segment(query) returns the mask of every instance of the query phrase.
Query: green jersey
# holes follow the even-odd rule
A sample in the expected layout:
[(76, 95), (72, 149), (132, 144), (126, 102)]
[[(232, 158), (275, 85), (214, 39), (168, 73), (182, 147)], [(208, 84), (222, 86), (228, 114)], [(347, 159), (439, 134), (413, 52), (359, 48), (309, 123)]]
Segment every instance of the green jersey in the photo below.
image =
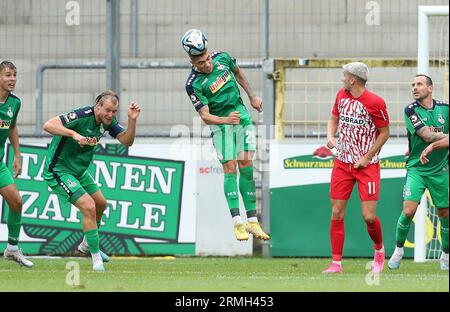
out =
[(4, 161), (3, 160), (5, 153), (5, 149), (4, 147), (7, 139), (9, 136), (11, 126), (12, 128), (16, 124), (17, 116), (19, 112), (21, 106), (21, 102), (19, 98), (13, 94), (11, 92), (4, 103), (0, 103), (0, 161)]
[(198, 72), (194, 67), (186, 83), (186, 91), (195, 109), (198, 111), (204, 106), (208, 106), (210, 114), (217, 116), (225, 117), (234, 111), (239, 111), (242, 125), (252, 124), (251, 116), (247, 110), (241, 98), (239, 88), (233, 72), (236, 66), (236, 60), (232, 58), (227, 52), (215, 52), (211, 54), (213, 66), (213, 71), (209, 74)]
[(409, 156), (406, 165), (408, 172), (419, 173), (417, 174), (426, 175), (444, 173), (448, 171), (448, 150), (444, 149), (436, 150), (428, 156), (429, 162), (425, 164), (420, 163), (420, 156), (422, 152), (430, 143), (425, 142), (416, 132), (423, 127), (429, 127), (431, 131), (447, 134), (449, 133), (449, 107), (447, 103), (441, 101), (433, 100), (433, 106), (430, 110), (423, 107), (417, 102), (414, 102), (405, 108), (405, 123), (407, 128), (409, 145)]
[(54, 136), (48, 148), (46, 159), (45, 168), (43, 176), (46, 180), (54, 178), (54, 174), (62, 174), (60, 173), (70, 174), (76, 177), (80, 177), (88, 168), (92, 160), (95, 146), (106, 131), (114, 138), (125, 129), (114, 118), (110, 125), (98, 124), (95, 119), (94, 112), (94, 107), (89, 107), (80, 108), (60, 116), (59, 117), (62, 123), (65, 127), (73, 130), (85, 137), (89, 138), (90, 144), (86, 145), (82, 147), (72, 138), (64, 136)]

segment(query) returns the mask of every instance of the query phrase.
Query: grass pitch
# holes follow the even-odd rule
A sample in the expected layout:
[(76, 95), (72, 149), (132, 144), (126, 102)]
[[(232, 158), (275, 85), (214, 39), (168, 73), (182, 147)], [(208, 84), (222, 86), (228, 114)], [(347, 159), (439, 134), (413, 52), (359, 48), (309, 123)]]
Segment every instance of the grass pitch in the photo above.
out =
[[(224, 257), (186, 257), (118, 258), (112, 257), (110, 262), (105, 264), (106, 273), (92, 272), (90, 258), (53, 258), (49, 259), (31, 258), (35, 265), (30, 269), (18, 266), (15, 262), (0, 259), (0, 292), (9, 291), (95, 291), (196, 292), (298, 292), (306, 291), (315, 292), (351, 291), (370, 292), (382, 291), (387, 292), (395, 291), (410, 292), (449, 292), (449, 278), (448, 271), (441, 271), (438, 263), (415, 263), (411, 260), (403, 260), (400, 270), (392, 271), (387, 268), (387, 259), (384, 272), (378, 278), (372, 275), (366, 265), (372, 259), (344, 259), (344, 273), (337, 275), (325, 275), (320, 272), (326, 267), (330, 259), (292, 258)], [(74, 268), (79, 265), (79, 285), (72, 285), (76, 281)]]

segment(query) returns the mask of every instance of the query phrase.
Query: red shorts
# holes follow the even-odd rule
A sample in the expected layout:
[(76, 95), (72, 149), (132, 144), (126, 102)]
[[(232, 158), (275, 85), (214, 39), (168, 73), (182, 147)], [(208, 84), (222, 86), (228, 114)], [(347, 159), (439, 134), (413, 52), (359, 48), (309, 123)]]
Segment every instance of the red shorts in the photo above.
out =
[(352, 164), (348, 164), (338, 160), (339, 159), (334, 159), (334, 164), (331, 177), (330, 192), (330, 198), (338, 200), (347, 200), (349, 199), (354, 186), (355, 181), (357, 181), (359, 194), (361, 201), (377, 201), (378, 199), (380, 182), (380, 167), (379, 162), (375, 164), (369, 164), (366, 168), (360, 169), (355, 169)]

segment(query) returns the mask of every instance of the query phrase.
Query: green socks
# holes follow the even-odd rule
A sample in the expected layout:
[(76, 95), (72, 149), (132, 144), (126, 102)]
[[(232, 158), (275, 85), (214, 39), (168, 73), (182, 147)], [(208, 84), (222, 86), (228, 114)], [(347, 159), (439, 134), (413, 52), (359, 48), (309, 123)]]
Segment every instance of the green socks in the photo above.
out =
[(12, 245), (18, 245), (21, 226), (21, 212), (15, 212), (10, 209), (9, 208), (8, 215), (7, 223), (8, 233), (8, 243)]
[(396, 244), (399, 248), (403, 247), (407, 237), (410, 227), (413, 218), (409, 218), (405, 216), (403, 212), (402, 212), (398, 220), (396, 230)]
[(253, 166), (247, 166), (249, 167), (240, 168), (239, 190), (240, 190), (246, 211), (247, 211), (247, 217), (256, 217), (256, 209), (255, 205), (256, 197), (256, 187), (253, 175)]
[[(239, 192), (241, 193), (245, 208), (247, 212), (247, 217), (256, 217), (256, 209), (255, 205), (256, 197), (256, 187), (255, 182), (253, 176), (253, 166), (249, 166), (244, 168), (240, 168), (239, 188)], [(237, 174), (235, 173), (224, 173), (224, 191), (225, 195), (232, 217), (239, 216), (239, 199), (238, 195)]]
[(445, 253), (449, 253), (449, 219), (448, 217), (446, 218), (439, 218), (440, 222), (440, 231), (441, 237), (442, 249)]
[(224, 192), (230, 212), (232, 217), (234, 217), (239, 215), (239, 201), (238, 194), (237, 177), (236, 173), (225, 173), (224, 176)]
[(90, 252), (93, 253), (98, 253), (99, 251), (99, 238), (98, 229), (92, 229), (94, 230), (89, 230), (84, 232), (85, 237), (89, 247)]

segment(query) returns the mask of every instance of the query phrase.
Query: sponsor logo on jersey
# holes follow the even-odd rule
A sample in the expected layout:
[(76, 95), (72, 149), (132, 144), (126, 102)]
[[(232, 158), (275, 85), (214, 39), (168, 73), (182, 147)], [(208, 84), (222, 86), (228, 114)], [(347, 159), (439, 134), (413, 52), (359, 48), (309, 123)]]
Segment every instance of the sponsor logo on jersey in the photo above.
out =
[(230, 72), (228, 71), (226, 71), (223, 75), (218, 77), (215, 82), (212, 83), (209, 87), (211, 91), (213, 94), (217, 92), (231, 77)]
[(409, 117), (409, 118), (414, 128), (415, 128), (420, 125), (423, 124), (421, 119), (419, 118), (417, 114), (414, 114)]
[(12, 110), (11, 107), (8, 107), (8, 111), (7, 114), (11, 119), (13, 116), (14, 115)]
[(11, 125), (11, 120), (0, 120), (0, 129), (9, 129)]
[(444, 126), (439, 127), (435, 127), (431, 126), (429, 127), (430, 131), (437, 133), (443, 133), (444, 131)]
[(342, 113), (339, 117), (339, 120), (344, 123), (347, 124), (355, 125), (356, 126), (364, 124), (364, 119), (352, 117), (353, 116), (342, 115)]
[(438, 114), (438, 121), (442, 124), (446, 123), (445, 122), (445, 120), (442, 115), (443, 114)]
[(90, 146), (94, 146), (97, 145), (98, 141), (96, 137), (86, 137), (87, 141), (86, 145)]

